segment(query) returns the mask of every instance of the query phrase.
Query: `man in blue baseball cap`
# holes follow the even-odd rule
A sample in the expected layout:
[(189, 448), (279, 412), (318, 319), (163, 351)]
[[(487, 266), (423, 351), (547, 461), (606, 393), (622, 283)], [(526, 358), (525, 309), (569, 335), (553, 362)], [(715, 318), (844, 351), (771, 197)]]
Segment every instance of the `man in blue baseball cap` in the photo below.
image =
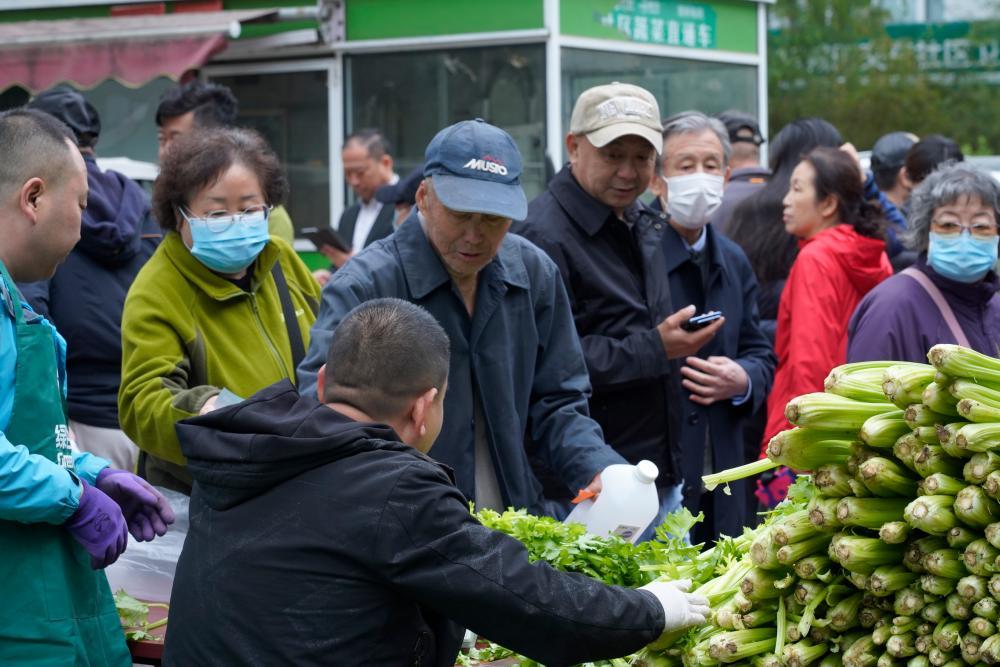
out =
[(600, 472), (608, 465), (626, 462), (605, 443), (600, 427), (589, 415), (587, 399), (591, 386), (564, 285), (555, 264), (538, 248), (508, 231), (513, 220), (524, 220), (528, 206), (520, 181), (523, 161), (515, 143), (508, 133), (479, 119), (461, 122), (440, 131), (429, 144), (425, 156), (424, 178), (416, 192), (416, 209), (392, 236), (372, 244), (336, 273), (324, 289), (320, 313), (312, 331), (310, 349), (298, 371), (300, 392), (315, 395), (317, 374), (338, 324), (358, 304), (375, 298), (398, 297), (423, 306), (437, 319), (450, 337), (451, 359), (443, 429), (434, 449), (434, 457), (454, 470), (458, 488), (479, 507), (524, 507), (536, 513), (559, 513), (555, 507), (547, 508), (525, 450), (526, 436), (541, 459), (572, 489), (600, 490)]

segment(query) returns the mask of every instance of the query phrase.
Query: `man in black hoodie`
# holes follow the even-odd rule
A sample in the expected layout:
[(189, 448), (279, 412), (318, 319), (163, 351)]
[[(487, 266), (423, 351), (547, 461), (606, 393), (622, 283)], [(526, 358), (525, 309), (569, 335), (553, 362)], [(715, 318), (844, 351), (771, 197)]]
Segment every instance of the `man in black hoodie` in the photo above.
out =
[(471, 515), (449, 469), (426, 456), (441, 428), (449, 362), (449, 339), (440, 325), (424, 309), (399, 299), (377, 299), (354, 308), (338, 326), (317, 383), (325, 404), (299, 393), (286, 381), (267, 388), (246, 402), (178, 423), (181, 445), (194, 480), (189, 533), (176, 571), (163, 665), (453, 665), (465, 627), (552, 667), (629, 654), (659, 637), (662, 632), (704, 622), (708, 609), (705, 599), (688, 593), (681, 582), (648, 584), (642, 591), (607, 586), (581, 575), (561, 573), (542, 562), (529, 563), (526, 549), (518, 541), (482, 526)]
[(66, 124), (76, 136), (87, 170), (89, 192), (82, 216), (80, 240), (51, 279), (30, 283), (18, 283), (18, 287), (33, 309), (53, 323), (67, 341), (68, 407), (70, 429), (79, 448), (110, 460), (116, 469), (134, 470), (138, 453), (136, 446), (119, 428), (117, 397), (121, 374), (121, 320), (125, 297), (136, 275), (158, 246), (162, 234), (150, 211), (149, 197), (141, 187), (121, 173), (100, 170), (94, 152), (102, 127), (96, 109), (77, 91), (63, 84), (34, 97), (27, 107), (46, 112)]

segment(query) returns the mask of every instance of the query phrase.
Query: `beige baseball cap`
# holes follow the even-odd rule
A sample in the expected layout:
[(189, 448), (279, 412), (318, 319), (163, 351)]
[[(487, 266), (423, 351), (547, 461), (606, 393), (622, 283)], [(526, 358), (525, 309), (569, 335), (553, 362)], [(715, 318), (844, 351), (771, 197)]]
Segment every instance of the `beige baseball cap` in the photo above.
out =
[(659, 108), (656, 100), (650, 92), (636, 85), (614, 82), (610, 84), (593, 87), (583, 92), (577, 100), (571, 117), (570, 132), (576, 135), (584, 135), (595, 147), (602, 147), (622, 136), (637, 135), (649, 141), (659, 155), (662, 151), (663, 142)]

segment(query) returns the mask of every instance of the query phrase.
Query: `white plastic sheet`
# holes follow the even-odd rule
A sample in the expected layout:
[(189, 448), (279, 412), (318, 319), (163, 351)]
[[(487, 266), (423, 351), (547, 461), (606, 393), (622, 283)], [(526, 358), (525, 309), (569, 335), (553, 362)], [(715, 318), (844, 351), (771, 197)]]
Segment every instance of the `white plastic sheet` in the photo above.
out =
[(130, 536), (127, 549), (114, 564), (105, 569), (112, 592), (123, 589), (131, 596), (146, 602), (169, 602), (172, 584), (177, 563), (188, 531), (189, 521), (189, 497), (181, 493), (163, 488), (156, 487), (167, 499), (174, 511), (177, 520), (169, 528), (167, 534), (150, 542), (138, 542)]

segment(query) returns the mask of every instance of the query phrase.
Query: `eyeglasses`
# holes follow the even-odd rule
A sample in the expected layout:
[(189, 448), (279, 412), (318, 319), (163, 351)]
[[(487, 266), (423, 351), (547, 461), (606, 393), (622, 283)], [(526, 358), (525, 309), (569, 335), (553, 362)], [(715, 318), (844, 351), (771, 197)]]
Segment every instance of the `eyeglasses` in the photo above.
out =
[(957, 237), (965, 231), (968, 231), (973, 238), (982, 239), (990, 239), (998, 235), (998, 229), (997, 224), (985, 221), (976, 222), (968, 226), (954, 220), (935, 220), (931, 222), (935, 233), (943, 237)]
[(196, 216), (180, 208), (180, 212), (189, 224), (203, 225), (210, 231), (214, 233), (222, 233), (234, 225), (242, 223), (249, 224), (259, 221), (261, 215), (266, 222), (273, 207), (268, 205), (255, 205), (235, 214), (225, 210), (218, 210), (210, 211), (201, 216)]

